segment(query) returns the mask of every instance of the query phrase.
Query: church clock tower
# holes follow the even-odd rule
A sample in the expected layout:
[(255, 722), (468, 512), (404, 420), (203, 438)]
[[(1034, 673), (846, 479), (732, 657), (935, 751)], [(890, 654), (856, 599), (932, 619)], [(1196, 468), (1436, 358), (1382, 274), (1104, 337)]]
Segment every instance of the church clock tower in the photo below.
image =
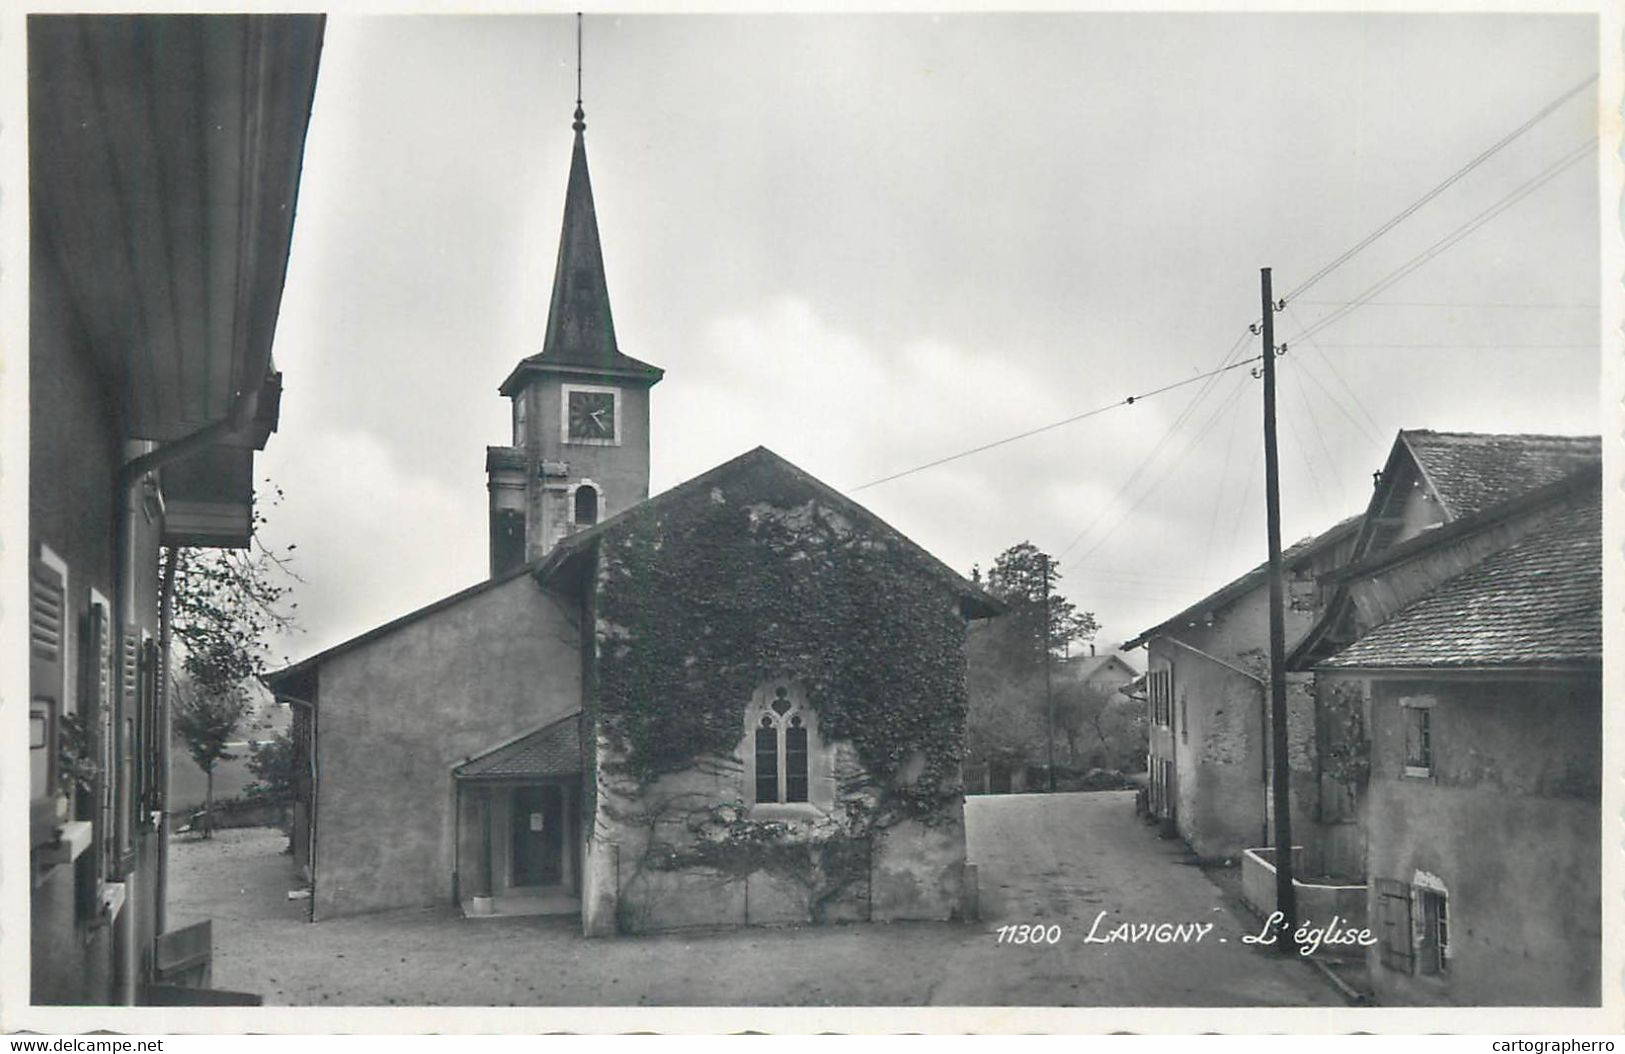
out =
[(649, 497), (650, 389), (663, 377), (663, 370), (623, 354), (616, 343), (584, 143), (584, 114), (578, 99), (574, 117), (574, 145), (548, 320), (541, 352), (521, 360), (498, 389), (512, 402), (512, 445), (487, 448), (491, 575), (499, 575), (546, 554), (559, 540)]

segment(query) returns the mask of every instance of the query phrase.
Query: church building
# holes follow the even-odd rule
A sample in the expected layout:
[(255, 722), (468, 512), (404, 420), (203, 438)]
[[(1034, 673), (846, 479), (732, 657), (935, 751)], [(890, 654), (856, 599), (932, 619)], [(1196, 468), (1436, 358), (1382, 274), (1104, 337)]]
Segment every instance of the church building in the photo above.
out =
[(761, 446), (650, 499), (650, 393), (664, 372), (619, 350), (611, 314), (578, 105), (561, 240), (543, 349), (519, 362), (499, 388), (512, 404), (512, 445), (488, 448), (490, 578), (269, 676), (277, 697), (293, 705), (300, 764), (293, 849), (310, 882), (312, 921), (364, 912), (455, 903), (469, 916), (578, 913), (589, 936), (701, 926), (965, 917), (974, 912), (975, 881), (965, 862), (961, 761), (966, 706), (964, 640), (967, 621), (997, 615), (999, 603), (859, 505)]

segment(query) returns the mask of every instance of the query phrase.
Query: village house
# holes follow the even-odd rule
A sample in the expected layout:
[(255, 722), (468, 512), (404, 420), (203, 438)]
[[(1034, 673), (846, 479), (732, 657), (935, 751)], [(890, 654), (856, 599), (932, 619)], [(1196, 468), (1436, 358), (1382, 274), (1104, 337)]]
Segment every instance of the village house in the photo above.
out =
[(521, 361), (499, 389), (512, 401), (513, 444), (487, 450), (491, 578), (268, 677), (277, 697), (293, 705), (301, 769), (293, 848), (311, 883), (311, 918), (456, 902), (469, 914), (575, 913), (589, 936), (710, 925), (960, 917), (974, 901), (974, 875), (966, 872), (960, 763), (966, 703), (963, 647), (967, 621), (997, 614), (998, 603), (858, 505), (762, 447), (649, 499), (649, 392), (663, 371), (621, 353), (613, 330), (578, 106), (557, 268), (543, 350)]
[(209, 950), (207, 925), (173, 932), (166, 927), (164, 796), (169, 734), (159, 546), (245, 546), (251, 533), (254, 458), (277, 425), (281, 378), (270, 360), (324, 23), (316, 16), (32, 16), (28, 20), (30, 216), (28, 562), (31, 1002), (54, 1004), (122, 1004), (210, 1001), (210, 993), (190, 986), (206, 979)]
[[(1144, 683), (1149, 729), (1148, 807), (1152, 815), (1177, 834), (1204, 860), (1236, 860), (1247, 848), (1272, 845), (1271, 742), (1268, 702), (1268, 563), (1262, 564), (1125, 644), (1124, 649), (1147, 647), (1147, 667)], [(1305, 847), (1305, 864), (1320, 874), (1360, 875), (1362, 845), (1348, 825), (1353, 808), (1317, 778), (1317, 723), (1310, 675), (1288, 678), (1288, 718), (1292, 814), (1296, 843)], [(1289, 647), (1310, 630), (1325, 601), (1318, 579), (1345, 561), (1357, 534), (1361, 517), (1352, 517), (1282, 552), (1286, 579), (1285, 628)]]
[(1372, 987), (1380, 1001), (1407, 1004), (1586, 1005), (1600, 1000), (1601, 904), (1601, 554), (1600, 443), (1596, 437), (1472, 435), (1407, 431), (1395, 445), (1349, 565), (1333, 574), (1326, 613), (1289, 659), (1294, 668), (1315, 670), (1322, 708), (1361, 728), (1360, 747), (1340, 759), (1348, 777), (1361, 788), (1359, 807), (1367, 842), (1368, 920), (1380, 943), (1368, 951)]
[(1109, 697), (1118, 696), (1121, 689), (1140, 674), (1114, 651), (1098, 656), (1092, 644), (1089, 655), (1070, 656), (1056, 663), (1054, 676), (1056, 684), (1069, 684), (1098, 691)]

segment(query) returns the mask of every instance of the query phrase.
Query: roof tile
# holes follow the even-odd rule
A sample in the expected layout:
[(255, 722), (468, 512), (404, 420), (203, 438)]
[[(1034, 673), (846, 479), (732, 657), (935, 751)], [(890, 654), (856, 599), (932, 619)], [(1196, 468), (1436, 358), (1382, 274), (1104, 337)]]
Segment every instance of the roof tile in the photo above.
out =
[(1580, 470), (1600, 465), (1601, 452), (1599, 436), (1578, 436), (1457, 433), (1407, 429), (1403, 436), (1454, 518), (1465, 517), (1548, 484), (1556, 483)]
[(1331, 668), (1500, 668), (1600, 662), (1602, 634), (1601, 575), (1602, 571), (1600, 490), (1593, 490), (1583, 504), (1559, 515), (1505, 549), (1485, 559), (1402, 610), (1321, 665)]

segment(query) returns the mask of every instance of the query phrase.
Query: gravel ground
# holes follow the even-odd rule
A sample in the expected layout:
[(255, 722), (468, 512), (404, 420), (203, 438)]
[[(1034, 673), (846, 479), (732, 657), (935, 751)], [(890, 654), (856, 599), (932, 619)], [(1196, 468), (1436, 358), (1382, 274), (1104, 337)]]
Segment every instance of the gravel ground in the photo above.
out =
[[(985, 921), (976, 924), (906, 923), (735, 930), (599, 940), (582, 939), (572, 918), (463, 919), (453, 905), (306, 923), (306, 902), (285, 897), (300, 884), (281, 833), (263, 828), (220, 831), (211, 841), (178, 841), (171, 847), (171, 925), (214, 918), (214, 986), (262, 994), (267, 1005), (663, 1006), (922, 1006), (926, 1005), (1127, 1006), (1341, 1005), (1335, 990), (1308, 965), (1253, 950), (1237, 939), (1253, 927), (1173, 844), (1159, 839), (1133, 816), (1133, 792), (975, 797), (967, 802), (970, 855), (980, 866)], [(1212, 922), (1215, 929), (1199, 944), (1099, 944), (1084, 940), (1102, 911), (1101, 932), (1122, 921)], [(1054, 944), (1016, 946), (996, 940), (1004, 923), (1059, 925), (1063, 937)]]

